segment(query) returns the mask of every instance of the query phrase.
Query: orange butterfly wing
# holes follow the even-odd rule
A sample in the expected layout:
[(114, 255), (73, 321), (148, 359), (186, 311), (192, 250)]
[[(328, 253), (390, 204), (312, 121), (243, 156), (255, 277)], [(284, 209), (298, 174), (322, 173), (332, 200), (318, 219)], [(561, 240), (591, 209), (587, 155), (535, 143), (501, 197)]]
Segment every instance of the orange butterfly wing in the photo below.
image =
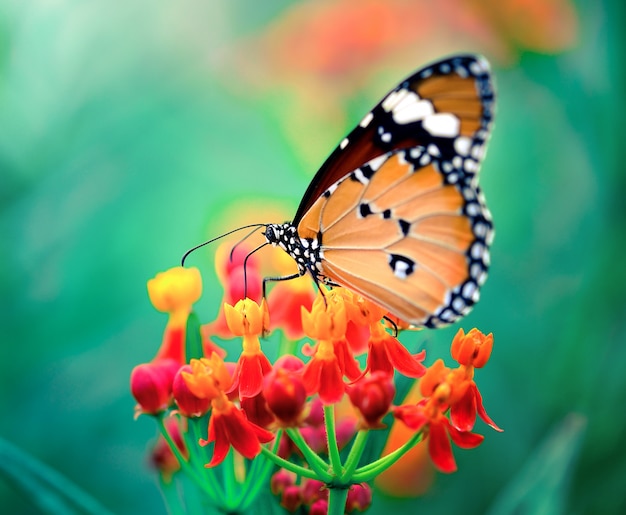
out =
[(415, 149), (394, 152), (377, 158), (334, 184), (311, 206), (298, 225), (298, 234), (305, 238), (321, 237), (321, 274), (333, 283), (343, 285), (382, 306), (402, 319), (414, 324), (432, 327), (449, 323), (466, 314), (478, 299), (479, 289), (485, 279), (489, 261), (488, 247), (492, 236), (491, 218), (478, 189), (471, 180), (449, 182), (450, 174), (461, 173), (454, 170), (447, 173), (440, 170), (441, 164), (424, 149)]

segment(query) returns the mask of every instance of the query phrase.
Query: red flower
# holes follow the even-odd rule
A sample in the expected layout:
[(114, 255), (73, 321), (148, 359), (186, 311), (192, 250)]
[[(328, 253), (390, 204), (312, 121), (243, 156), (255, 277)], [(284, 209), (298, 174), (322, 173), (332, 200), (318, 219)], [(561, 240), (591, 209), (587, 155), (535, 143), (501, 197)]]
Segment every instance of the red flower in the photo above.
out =
[(413, 355), (394, 337), (386, 331), (381, 323), (377, 322), (370, 326), (370, 332), (369, 349), (366, 368), (365, 372), (372, 372), (380, 371), (392, 376), (395, 370), (406, 376), (415, 378), (423, 376), (426, 370), (422, 363), (425, 358), (425, 351)]
[(477, 413), (484, 422), (495, 430), (499, 432), (503, 431), (487, 414), (482, 402), (482, 397), (474, 381), (470, 381), (463, 396), (455, 403), (450, 406), (450, 420), (454, 427), (462, 431), (467, 431), (473, 429), (475, 422)]
[(430, 456), (436, 468), (442, 472), (449, 473), (456, 471), (456, 463), (452, 451), (450, 439), (458, 446), (462, 448), (473, 448), (479, 445), (483, 440), (484, 436), (466, 431), (460, 431), (450, 424), (448, 420), (440, 410), (428, 399), (424, 399), (416, 405), (407, 405), (396, 407), (394, 411), (394, 416), (403, 422), (414, 431), (423, 431), (428, 439), (428, 447)]
[(340, 401), (344, 394), (345, 390), (345, 385), (343, 381), (343, 372), (339, 366), (339, 362), (334, 352), (334, 347), (332, 342), (328, 340), (322, 340), (319, 343), (314, 357), (306, 364), (303, 376), (303, 380), (308, 394), (312, 394), (317, 393), (324, 404), (333, 404)]
[(244, 412), (227, 399), (225, 395), (213, 400), (213, 409), (208, 428), (208, 440), (200, 440), (200, 445), (204, 446), (211, 442), (215, 443), (213, 456), (207, 467), (213, 467), (221, 463), (226, 456), (231, 446), (244, 457), (251, 459), (257, 456), (261, 450), (261, 443), (267, 443), (275, 437), (271, 432), (264, 429), (249, 421)]

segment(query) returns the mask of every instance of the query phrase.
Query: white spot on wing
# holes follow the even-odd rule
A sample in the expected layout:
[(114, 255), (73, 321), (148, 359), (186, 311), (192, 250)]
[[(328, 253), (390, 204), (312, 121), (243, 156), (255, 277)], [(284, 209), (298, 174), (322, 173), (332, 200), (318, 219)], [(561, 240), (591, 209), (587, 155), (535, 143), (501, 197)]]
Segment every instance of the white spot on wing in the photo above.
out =
[(347, 146), (349, 142), (348, 138), (344, 138), (341, 142), (339, 146), (342, 150)]
[(465, 156), (469, 155), (471, 147), (471, 139), (465, 136), (460, 136), (454, 139), (454, 147), (456, 152), (461, 155)]
[(460, 125), (460, 121), (457, 117), (450, 113), (439, 113), (428, 116), (424, 119), (422, 123), (423, 128), (433, 136), (446, 137), (456, 137), (459, 133)]
[(379, 156), (371, 160), (367, 163), (369, 165), (372, 170), (377, 171), (388, 158), (389, 157), (385, 154), (380, 156)]
[(425, 118), (434, 114), (434, 108), (431, 102), (427, 100), (419, 100), (418, 96), (412, 93), (412, 97), (408, 96), (397, 107), (393, 109), (393, 118), (396, 123), (401, 124), (405, 124), (414, 122), (425, 119)]
[(359, 125), (364, 128), (367, 127), (372, 120), (374, 116), (372, 112), (369, 112), (362, 120)]
[(394, 269), (394, 275), (399, 278), (402, 279), (406, 279), (407, 277), (407, 272), (409, 269), (409, 264), (405, 262), (401, 261), (397, 261), (395, 264)]
[(399, 89), (401, 90), (391, 92), (386, 98), (382, 101), (381, 106), (384, 110), (388, 112), (394, 109), (402, 100), (409, 92), (407, 89)]

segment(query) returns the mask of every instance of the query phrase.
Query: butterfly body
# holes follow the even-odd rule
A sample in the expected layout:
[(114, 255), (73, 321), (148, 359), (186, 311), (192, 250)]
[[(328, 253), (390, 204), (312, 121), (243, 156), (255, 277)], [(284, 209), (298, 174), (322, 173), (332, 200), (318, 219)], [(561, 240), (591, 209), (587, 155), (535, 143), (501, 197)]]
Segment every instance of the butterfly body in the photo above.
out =
[(424, 68), (402, 82), (381, 101), (340, 144), (318, 171), (303, 198), (292, 223), (267, 225), (265, 233), (267, 241), (282, 248), (296, 261), (300, 275), (309, 273), (319, 282), (347, 287), (380, 305), (407, 322), (427, 327), (435, 327), (453, 322), (466, 314), (477, 300), (489, 266), (489, 249), (493, 236), (491, 217), (478, 184), (478, 172), (492, 124), (494, 95), (488, 64), (480, 57), (468, 55), (452, 57)]

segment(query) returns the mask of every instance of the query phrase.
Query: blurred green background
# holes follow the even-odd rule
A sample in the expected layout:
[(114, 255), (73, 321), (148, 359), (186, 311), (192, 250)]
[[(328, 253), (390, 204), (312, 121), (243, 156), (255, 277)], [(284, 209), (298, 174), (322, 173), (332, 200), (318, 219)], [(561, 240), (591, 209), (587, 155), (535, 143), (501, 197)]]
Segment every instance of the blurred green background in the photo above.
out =
[[(487, 441), (475, 451), (455, 451), (459, 472), (439, 477), (425, 498), (399, 501), (377, 496), (371, 511), (463, 513), (626, 513), (626, 373), (626, 267), (621, 263), (626, 247), (624, 144), (624, 49), (625, 3), (621, 0), (571, 3), (566, 0), (331, 1), (137, 0), (126, 2), (63, 0), (2, 0), (0, 10), (0, 436), (69, 477), (115, 513), (166, 513), (153, 474), (146, 465), (145, 450), (156, 429), (147, 417), (134, 422), (128, 379), (132, 366), (153, 358), (167, 318), (150, 307), (144, 283), (157, 272), (177, 264), (184, 250), (208, 237), (247, 222), (281, 221), (291, 215), (315, 170), (340, 139), (389, 88), (420, 65), (454, 51), (483, 53), (493, 64), (499, 93), (496, 124), (481, 179), (496, 225), (491, 273), (478, 308), (460, 325), (494, 332), (496, 344), (490, 365), (477, 376), (488, 412), (506, 432), (498, 435), (479, 425)], [(204, 321), (213, 319), (221, 294), (214, 276), (210, 250), (191, 258), (205, 274), (205, 295), (197, 310)], [(31, 502), (0, 478), (0, 513), (37, 513)], [(429, 356), (445, 355), (455, 327), (426, 334)], [(280, 221), (266, 219), (273, 212), (282, 213)]]

